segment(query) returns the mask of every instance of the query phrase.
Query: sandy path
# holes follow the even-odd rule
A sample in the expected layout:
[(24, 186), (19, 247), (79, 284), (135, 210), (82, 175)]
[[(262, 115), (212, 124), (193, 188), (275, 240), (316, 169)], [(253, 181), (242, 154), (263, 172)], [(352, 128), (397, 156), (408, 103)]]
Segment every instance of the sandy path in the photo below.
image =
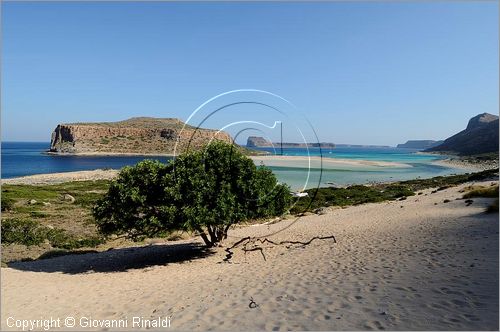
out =
[[(110, 318), (128, 318), (130, 329), (132, 316), (148, 318), (171, 316), (172, 329), (193, 330), (280, 330), (435, 329), (469, 330), (498, 329), (498, 214), (486, 214), (482, 212), (489, 200), (476, 198), (471, 206), (465, 206), (457, 187), (432, 194), (428, 191), (403, 201), (366, 205), (334, 210), (324, 215), (303, 217), (285, 230), (269, 238), (276, 240), (307, 240), (316, 235), (336, 235), (337, 244), (330, 240), (316, 241), (305, 247), (287, 248), (283, 246), (265, 249), (266, 262), (257, 250), (246, 255), (236, 249), (231, 263), (220, 263), (225, 256), (222, 248), (202, 259), (203, 253), (195, 250), (185, 252), (184, 247), (193, 246), (188, 242), (177, 242), (174, 246), (156, 245), (142, 248), (113, 250), (104, 253), (65, 257), (29, 263), (17, 263), (11, 268), (2, 268), (2, 328), (10, 315), (18, 319), (35, 319), (41, 317), (91, 317), (95, 319)], [(266, 235), (292, 222), (286, 221), (272, 225), (247, 227), (232, 231), (231, 236)], [(249, 308), (251, 298), (258, 304), (257, 308)]]

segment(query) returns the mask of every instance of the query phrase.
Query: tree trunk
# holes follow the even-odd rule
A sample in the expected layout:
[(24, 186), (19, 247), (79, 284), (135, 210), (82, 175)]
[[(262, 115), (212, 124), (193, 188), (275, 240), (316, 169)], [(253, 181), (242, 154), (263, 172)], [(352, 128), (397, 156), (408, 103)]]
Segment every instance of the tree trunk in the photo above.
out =
[(221, 226), (213, 226), (213, 227), (209, 225), (209, 226), (206, 227), (208, 234), (208, 235), (200, 229), (197, 229), (197, 230), (205, 243), (208, 247), (212, 247), (219, 243), (223, 240), (227, 238), (227, 233), (230, 226), (231, 225)]
[(230, 223), (229, 225), (228, 225), (224, 228), (223, 239), (226, 239), (227, 238), (227, 234), (229, 229), (231, 225)]
[(209, 225), (208, 227), (207, 225), (207, 229), (210, 236), (211, 246), (212, 246), (217, 242), (216, 235), (213, 228)]
[(224, 231), (223, 233), (223, 228), (221, 227), (217, 227), (216, 231), (217, 241), (217, 242), (221, 242), (223, 239)]
[(212, 247), (213, 245), (213, 244), (208, 238), (204, 232), (200, 232), (200, 235), (205, 243), (207, 247)]

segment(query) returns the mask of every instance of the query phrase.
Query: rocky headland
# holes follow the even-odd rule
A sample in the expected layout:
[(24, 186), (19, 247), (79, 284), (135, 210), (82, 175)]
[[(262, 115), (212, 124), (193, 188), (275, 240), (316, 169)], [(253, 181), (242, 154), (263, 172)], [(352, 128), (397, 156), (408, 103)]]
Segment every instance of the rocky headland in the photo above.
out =
[(115, 122), (58, 124), (52, 134), (49, 153), (60, 154), (87, 155), (171, 155), (180, 153), (187, 150), (200, 148), (212, 139), (222, 140), (231, 143), (232, 139), (230, 135), (224, 132), (219, 132), (215, 130), (194, 127), (184, 124), (180, 119), (168, 118), (135, 117), (127, 120)]
[(460, 132), (448, 138), (440, 145), (424, 150), (427, 152), (434, 152), (456, 154), (462, 156), (479, 155), (483, 154), (494, 153), (498, 156), (499, 144), (499, 116), (487, 113), (482, 113), (470, 119), (466, 128)]

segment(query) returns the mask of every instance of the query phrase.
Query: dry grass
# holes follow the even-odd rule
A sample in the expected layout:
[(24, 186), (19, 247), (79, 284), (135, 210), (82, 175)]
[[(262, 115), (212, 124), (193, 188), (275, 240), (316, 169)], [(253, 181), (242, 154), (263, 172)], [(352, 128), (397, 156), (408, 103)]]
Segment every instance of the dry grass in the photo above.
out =
[(497, 185), (489, 186), (472, 186), (468, 187), (465, 189), (466, 193), (463, 196), (464, 199), (471, 198), (479, 197), (494, 198), (498, 198), (499, 194), (499, 188), (498, 183)]

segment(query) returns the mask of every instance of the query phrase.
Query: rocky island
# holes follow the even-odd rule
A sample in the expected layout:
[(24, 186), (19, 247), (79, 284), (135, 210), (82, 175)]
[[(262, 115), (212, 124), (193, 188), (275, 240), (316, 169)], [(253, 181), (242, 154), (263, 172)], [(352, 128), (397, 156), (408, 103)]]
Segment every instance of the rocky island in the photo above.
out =
[(171, 155), (182, 152), (188, 149), (195, 149), (204, 145), (212, 138), (228, 142), (233, 142), (229, 134), (210, 129), (198, 128), (187, 125), (179, 119), (169, 118), (136, 117), (127, 120), (115, 122), (58, 124), (52, 134), (49, 153), (56, 154), (91, 155)]

